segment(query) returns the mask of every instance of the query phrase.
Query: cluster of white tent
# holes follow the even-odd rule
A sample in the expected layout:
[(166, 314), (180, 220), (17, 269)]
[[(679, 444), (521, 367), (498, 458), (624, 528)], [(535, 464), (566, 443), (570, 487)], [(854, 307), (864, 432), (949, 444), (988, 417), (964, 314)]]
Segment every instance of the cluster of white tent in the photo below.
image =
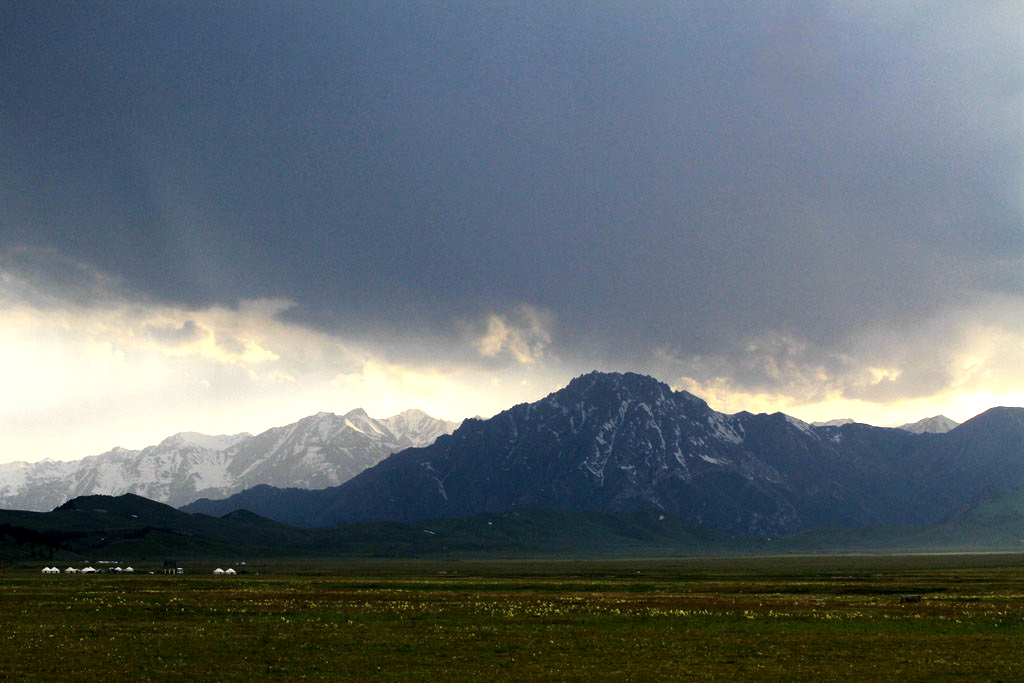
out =
[[(79, 569), (69, 566), (62, 572), (66, 574), (87, 574), (98, 573), (101, 571), (89, 566)], [(131, 566), (123, 568), (116, 566), (106, 570), (107, 573), (134, 573), (135, 571)], [(237, 574), (236, 570), (232, 568), (225, 569), (217, 568), (212, 573), (216, 575), (233, 575)], [(62, 573), (60, 569), (56, 567), (45, 567), (41, 570), (43, 574), (58, 574)]]
[[(98, 570), (90, 566), (80, 569), (69, 566), (62, 572), (66, 574), (87, 574), (98, 573)], [(134, 573), (135, 570), (130, 566), (123, 569), (120, 567), (113, 567), (107, 570), (110, 573)], [(60, 574), (61, 570), (56, 567), (44, 567), (41, 573), (48, 574)]]

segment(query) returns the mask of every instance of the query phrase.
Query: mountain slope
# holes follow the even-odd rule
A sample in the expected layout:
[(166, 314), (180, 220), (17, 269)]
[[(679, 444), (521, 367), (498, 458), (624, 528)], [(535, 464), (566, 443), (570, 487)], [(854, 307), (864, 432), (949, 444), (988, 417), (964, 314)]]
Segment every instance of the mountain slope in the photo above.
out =
[[(931, 496), (930, 486), (905, 465), (927, 436), (857, 424), (816, 428), (784, 415), (720, 414), (688, 392), (675, 392), (655, 379), (629, 373), (590, 373), (536, 403), (518, 405), (488, 420), (467, 420), (462, 427), (428, 447), (399, 452), (341, 486), (313, 492), (262, 489), (244, 502), (255, 511), (293, 524), (321, 527), (343, 521), (384, 519), (411, 520), (440, 516), (451, 517), (541, 505), (614, 513), (651, 508), (675, 515), (692, 523), (736, 534), (776, 534), (823, 524), (923, 523), (941, 516), (948, 498)], [(240, 507), (241, 498), (215, 502), (198, 501), (185, 509), (216, 514)]]
[(451, 431), (458, 425), (432, 418), (421, 411), (411, 410), (383, 420), (372, 419), (359, 408), (343, 416), (323, 412), (283, 427), (270, 429), (259, 435), (208, 436), (192, 432), (180, 433), (139, 451), (117, 448), (104, 454), (67, 462), (47, 460), (35, 463), (15, 462), (0, 465), (0, 508), (46, 511), (72, 498), (85, 495), (134, 493), (175, 506), (183, 505), (201, 497), (223, 497), (262, 483), (311, 489), (339, 485), (398, 449), (429, 444), (440, 434)]
[(922, 434), (924, 447), (917, 449), (907, 463), (907, 468), (922, 480), (933, 482), (934, 491), (947, 497), (953, 505), (958, 506), (975, 497), (988, 487), (997, 486), (1012, 488), (1024, 486), (1024, 408), (994, 407), (943, 434)]

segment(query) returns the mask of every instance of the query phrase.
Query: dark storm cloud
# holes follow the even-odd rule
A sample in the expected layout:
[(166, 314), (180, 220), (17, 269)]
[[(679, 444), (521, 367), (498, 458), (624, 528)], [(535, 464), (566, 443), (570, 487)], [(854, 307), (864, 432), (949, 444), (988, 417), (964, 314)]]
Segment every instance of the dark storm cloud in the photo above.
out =
[[(287, 315), (318, 326), (366, 335), (431, 330), (446, 336), (526, 304), (558, 321), (551, 352), (623, 363), (648, 362), (654, 349), (670, 349), (673, 357), (749, 361), (748, 342), (781, 333), (805, 346), (792, 362), (844, 376), (843, 363), (861, 364), (853, 331), (887, 329), (893, 339), (986, 291), (1020, 292), (1022, 135), (1021, 10), (1013, 3), (858, 6), (824, 3), (259, 3), (97, 3), (62, 5), (12, 2), (1, 7), (1, 132), (0, 249), (39, 244), (93, 264), (149, 297), (195, 305), (280, 296), (298, 303)], [(773, 381), (768, 360), (735, 370), (751, 386)]]
[(0, 304), (23, 303), (44, 310), (69, 304), (88, 306), (125, 297), (124, 284), (119, 278), (98, 271), (74, 257), (61, 253), (53, 247), (29, 247), (18, 245), (0, 251)]

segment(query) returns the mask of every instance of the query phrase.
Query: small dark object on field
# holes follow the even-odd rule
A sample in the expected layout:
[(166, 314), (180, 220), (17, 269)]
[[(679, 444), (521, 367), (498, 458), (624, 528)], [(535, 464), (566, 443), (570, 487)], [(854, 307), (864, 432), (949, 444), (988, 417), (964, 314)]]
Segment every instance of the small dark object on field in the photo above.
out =
[(921, 602), (922, 598), (920, 594), (904, 594), (900, 596), (900, 602), (903, 603), (917, 602)]

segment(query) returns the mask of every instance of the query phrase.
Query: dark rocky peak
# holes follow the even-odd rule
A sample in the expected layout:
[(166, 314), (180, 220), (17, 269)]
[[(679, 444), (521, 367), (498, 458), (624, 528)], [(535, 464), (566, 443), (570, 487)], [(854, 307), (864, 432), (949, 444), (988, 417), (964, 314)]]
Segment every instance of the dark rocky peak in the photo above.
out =
[(652, 377), (631, 373), (606, 372), (595, 371), (573, 379), (565, 388), (555, 393), (555, 395), (578, 399), (588, 396), (596, 396), (601, 397), (609, 395), (624, 396), (649, 397), (672, 395), (672, 390), (668, 385)]
[(590, 404), (598, 404), (610, 402), (621, 403), (644, 403), (652, 406), (670, 403), (703, 411), (708, 409), (705, 401), (685, 391), (673, 391), (668, 384), (649, 376), (629, 372), (625, 373), (594, 371), (574, 379), (563, 389), (551, 395), (550, 398), (564, 405), (583, 402)]
[(592, 372), (576, 378), (565, 387), (536, 402), (520, 404), (487, 420), (467, 420), (456, 434), (461, 437), (485, 433), (504, 433), (509, 440), (516, 441), (528, 434), (557, 434), (564, 438), (571, 434), (582, 435), (617, 429), (619, 425), (630, 423), (641, 425), (683, 419), (695, 423), (716, 422), (718, 417), (703, 401), (685, 392), (674, 392), (668, 385), (653, 378), (633, 373)]

